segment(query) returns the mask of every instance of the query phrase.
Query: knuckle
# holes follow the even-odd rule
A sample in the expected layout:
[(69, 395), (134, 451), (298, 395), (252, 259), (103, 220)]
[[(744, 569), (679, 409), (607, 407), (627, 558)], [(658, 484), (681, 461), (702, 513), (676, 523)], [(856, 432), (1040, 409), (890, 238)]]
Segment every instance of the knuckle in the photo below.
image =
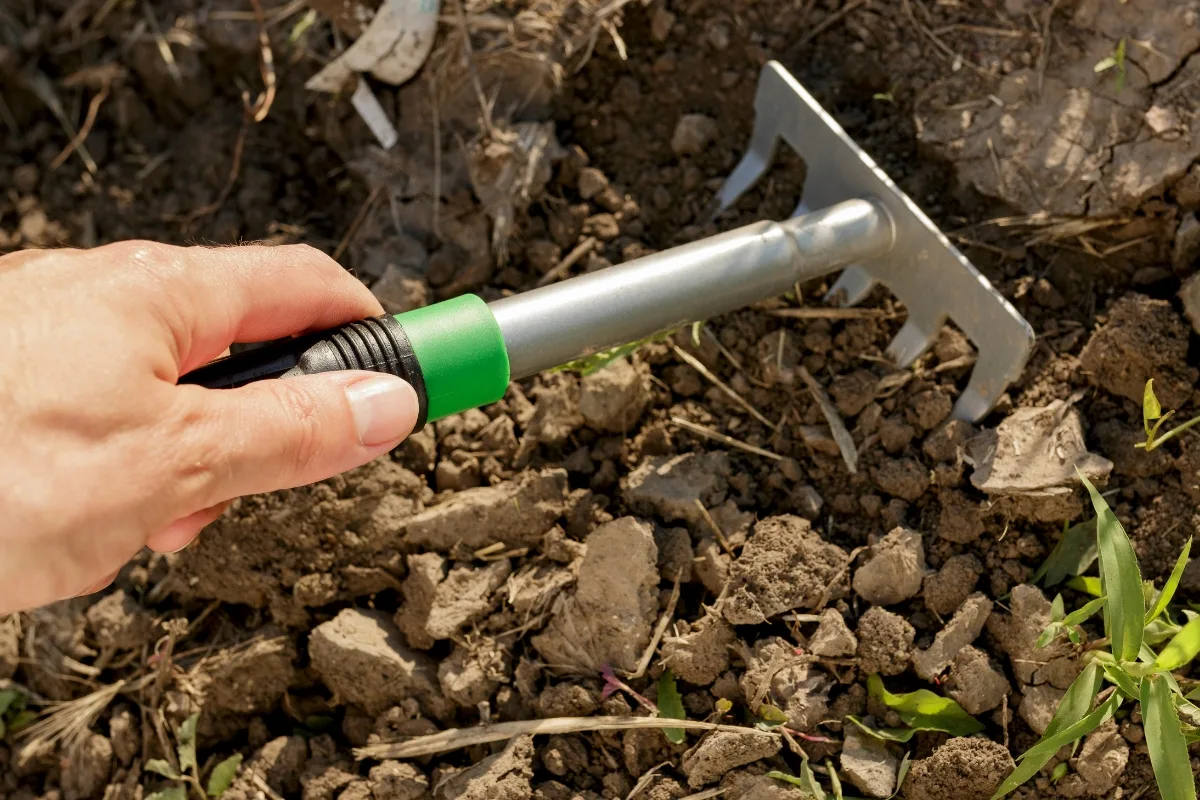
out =
[(231, 444), (234, 440), (228, 430), (222, 431), (222, 427), (207, 409), (195, 403), (182, 403), (171, 418), (165, 441), (177, 443), (173, 465), (174, 481), (179, 495), (195, 502), (194, 498), (205, 505), (215, 502), (221, 487), (228, 481), (232, 471)]

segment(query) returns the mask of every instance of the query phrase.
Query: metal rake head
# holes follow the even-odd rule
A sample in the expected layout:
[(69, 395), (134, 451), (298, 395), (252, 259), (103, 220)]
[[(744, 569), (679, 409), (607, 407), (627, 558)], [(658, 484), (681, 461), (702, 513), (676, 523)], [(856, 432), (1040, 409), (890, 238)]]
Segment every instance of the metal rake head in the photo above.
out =
[(750, 147), (716, 196), (717, 214), (728, 208), (769, 169), (779, 140), (786, 142), (805, 160), (807, 171), (802, 197), (794, 215), (853, 199), (873, 199), (885, 206), (891, 217), (896, 238), (890, 251), (883, 256), (845, 269), (825, 299), (850, 306), (862, 302), (876, 283), (884, 285), (904, 304), (909, 317), (888, 348), (888, 354), (901, 367), (908, 366), (932, 344), (942, 326), (949, 319), (970, 339), (978, 354), (968, 385), (955, 404), (953, 417), (976, 422), (991, 410), (1007, 387), (1019, 376), (1033, 347), (1034, 331), (1021, 315), (883, 172), (782, 65), (771, 61), (762, 70), (755, 98), (755, 120)]

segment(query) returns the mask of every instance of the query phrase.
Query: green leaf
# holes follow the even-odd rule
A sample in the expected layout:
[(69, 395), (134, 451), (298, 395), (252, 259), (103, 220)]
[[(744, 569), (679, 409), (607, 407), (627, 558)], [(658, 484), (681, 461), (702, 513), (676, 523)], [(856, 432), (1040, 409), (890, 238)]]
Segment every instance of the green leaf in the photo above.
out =
[[(665, 670), (658, 681), (658, 688), (657, 703), (660, 716), (669, 719), (686, 719), (686, 714), (677, 688), (675, 679), (670, 670)], [(672, 744), (679, 744), (685, 741), (685, 730), (677, 728), (663, 728), (664, 735)]]
[(1112, 56), (1108, 56), (1098, 61), (1094, 66), (1094, 72), (1098, 74), (1107, 70), (1115, 66), (1116, 64), (1116, 59)]
[(733, 704), (728, 698), (721, 698), (716, 701), (715, 708), (719, 715), (723, 716), (732, 710)]
[[(1154, 647), (1168, 641), (1182, 630), (1182, 626), (1169, 621), (1165, 618), (1160, 616), (1145, 628), (1143, 634), (1143, 643)], [(1188, 617), (1188, 619), (1198, 618), (1193, 615)]]
[(143, 800), (187, 800), (187, 793), (185, 788), (181, 786), (173, 786), (166, 789), (147, 795)]
[(196, 746), (196, 730), (200, 714), (197, 712), (185, 719), (176, 732), (176, 746), (181, 772), (185, 773), (197, 767)]
[(145, 772), (151, 772), (173, 780), (180, 780), (182, 777), (169, 762), (163, 759), (150, 759), (145, 764), (143, 768)]
[(1051, 775), (1051, 782), (1056, 783), (1066, 776), (1068, 769), (1068, 763), (1064, 761), (1058, 763), (1054, 768)]
[(1103, 678), (1100, 665), (1092, 661), (1085, 667), (1072, 683), (1066, 692), (1044, 733), (1043, 738), (1049, 737), (1077, 723), (1090, 712), (1093, 700), (1100, 690)]
[(1059, 622), (1051, 622), (1043, 631), (1039, 636), (1035, 644), (1035, 649), (1042, 649), (1051, 643), (1059, 632), (1064, 628)]
[(1010, 793), (1038, 773), (1062, 746), (1075, 742), (1109, 720), (1124, 701), (1123, 695), (1115, 692), (1095, 709), (1073, 724), (1060, 729), (1051, 735), (1050, 730), (1033, 746), (1021, 756), (1017, 767), (1000, 786), (991, 799), (996, 800)]
[(1192, 541), (1189, 537), (1167, 581), (1154, 606), (1144, 619), (1147, 626), (1163, 613), (1175, 594), (1188, 561)]
[(1136, 680), (1123, 669), (1115, 665), (1106, 665), (1103, 667), (1105, 676), (1125, 694), (1130, 699), (1136, 699), (1140, 697), (1140, 688), (1139, 683), (1140, 679)]
[(1044, 587), (1050, 587), (1062, 583), (1067, 577), (1080, 575), (1090, 568), (1097, 558), (1097, 551), (1094, 520), (1090, 520), (1065, 529), (1062, 536), (1050, 554), (1031, 578), (1035, 582), (1042, 580)]
[(31, 710), (25, 709), (10, 717), (7, 725), (9, 732), (16, 733), (20, 731), (37, 719), (37, 713)]
[(1090, 495), (1097, 517), (1097, 537), (1102, 587), (1108, 598), (1105, 617), (1106, 631), (1111, 643), (1111, 651), (1118, 660), (1129, 661), (1136, 659), (1141, 647), (1143, 625), (1145, 617), (1145, 604), (1137, 560), (1127, 534), (1106, 502), (1092, 483), (1076, 470)]
[(16, 689), (8, 689), (0, 691), (0, 716), (3, 716), (8, 710), (17, 700), (22, 695)]
[(1141, 705), (1146, 741), (1153, 770), (1162, 800), (1194, 800), (1197, 796), (1187, 746), (1174, 703), (1174, 696), (1169, 683), (1164, 675), (1154, 675), (1142, 681)]
[(1162, 410), (1161, 405), (1153, 390), (1153, 379), (1149, 379), (1146, 384), (1144, 389), (1143, 404), (1143, 411), (1144, 427), (1148, 436), (1152, 435), (1152, 429), (1151, 422), (1158, 419), (1162, 416)]
[(794, 776), (778, 771), (771, 771), (767, 773), (767, 777), (783, 781), (796, 786), (809, 795), (814, 800), (826, 800), (826, 795), (823, 789), (816, 780), (806, 758), (801, 764), (800, 775)]
[(755, 726), (764, 729), (770, 729), (787, 723), (788, 719), (786, 713), (776, 707), (763, 703), (757, 711), (758, 721)]
[(1067, 615), (1063, 620), (1063, 624), (1067, 626), (1074, 626), (1081, 625), (1104, 607), (1107, 598), (1102, 596), (1089, 602), (1079, 609)]
[(938, 730), (936, 729), (902, 728), (871, 728), (853, 715), (847, 715), (846, 719), (852, 722), (865, 733), (879, 740), (903, 744), (909, 742), (915, 735), (923, 730)]
[(1158, 655), (1154, 664), (1159, 668), (1168, 671), (1177, 669), (1190, 662), (1200, 651), (1200, 618), (1190, 620), (1171, 640), (1167, 645)]
[(868, 691), (896, 712), (909, 728), (943, 731), (954, 736), (966, 736), (983, 730), (984, 726), (954, 701), (923, 689), (900, 695), (893, 694), (887, 691), (878, 675), (871, 675), (868, 679)]
[(891, 797), (896, 797), (900, 792), (911, 767), (911, 752), (906, 752), (899, 767), (896, 780), (896, 787)]
[(1065, 616), (1065, 606), (1063, 598), (1061, 594), (1057, 594), (1052, 602), (1051, 613), (1051, 621), (1056, 623), (1062, 621)]
[(842, 785), (833, 762), (828, 758), (825, 759), (826, 773), (831, 783), (831, 790), (834, 796), (834, 800), (844, 800), (844, 795)]
[(242, 754), (237, 753), (222, 761), (215, 766), (210, 774), (206, 788), (207, 793), (210, 797), (220, 798), (233, 782), (243, 758)]
[(1090, 595), (1094, 597), (1099, 597), (1103, 595), (1102, 583), (1099, 577), (1087, 576), (1076, 576), (1066, 583), (1067, 587)]

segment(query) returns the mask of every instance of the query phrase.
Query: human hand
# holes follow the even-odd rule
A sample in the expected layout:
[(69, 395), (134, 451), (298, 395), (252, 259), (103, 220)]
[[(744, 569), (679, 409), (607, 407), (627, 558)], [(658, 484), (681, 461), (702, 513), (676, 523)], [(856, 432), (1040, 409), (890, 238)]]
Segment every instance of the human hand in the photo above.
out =
[(327, 256), (307, 246), (184, 248), (144, 242), (125, 242), (89, 250), (24, 251), (0, 257), (0, 614), (102, 589), (143, 545), (167, 553), (182, 549), (236, 497), (313, 483), (360, 465), (390, 450), (412, 431), (418, 410), (415, 391), (399, 377), (366, 372), (330, 373), (258, 382), (238, 389), (214, 390), (176, 383), (183, 374), (221, 355), (232, 343), (263, 341), (332, 327), (383, 312), (369, 291)]

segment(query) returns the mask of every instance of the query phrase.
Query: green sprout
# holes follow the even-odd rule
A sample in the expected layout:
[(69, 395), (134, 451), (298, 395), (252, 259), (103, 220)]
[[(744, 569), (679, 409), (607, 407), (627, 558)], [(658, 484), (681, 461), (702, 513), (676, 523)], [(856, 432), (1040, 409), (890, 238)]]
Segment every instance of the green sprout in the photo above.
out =
[(1121, 38), (1111, 54), (1102, 59), (1094, 65), (1094, 73), (1099, 74), (1114, 68), (1116, 72), (1116, 91), (1120, 92), (1124, 88), (1127, 76), (1126, 51), (1126, 38)]
[[(1018, 758), (1018, 766), (993, 795), (993, 800), (1008, 795), (1039, 772), (1064, 745), (1073, 745), (1108, 721), (1127, 703), (1140, 703), (1149, 755), (1161, 796), (1165, 800), (1194, 800), (1196, 794), (1187, 747), (1190, 742), (1200, 741), (1200, 710), (1183, 691), (1172, 672), (1187, 664), (1200, 652), (1200, 615), (1184, 609), (1185, 624), (1177, 624), (1169, 609), (1191, 550), (1189, 540), (1161, 592), (1144, 582), (1128, 535), (1098, 490), (1080, 473), (1095, 511), (1096, 550), (1099, 563), (1099, 597), (1073, 613), (1065, 614), (1061, 595), (1054, 600), (1051, 624), (1038, 640), (1038, 648), (1050, 644), (1061, 633), (1077, 644), (1081, 641), (1079, 625), (1098, 611), (1102, 611), (1107, 649), (1089, 649), (1085, 654), (1086, 666), (1068, 689), (1041, 739)], [(1051, 776), (1056, 780), (1062, 777), (1061, 764)], [(1106, 680), (1112, 687), (1104, 690)]]
[(1134, 446), (1148, 452), (1152, 451), (1171, 439), (1200, 423), (1200, 416), (1195, 417), (1188, 421), (1160, 435), (1159, 431), (1161, 427), (1175, 412), (1170, 410), (1163, 414), (1161, 405), (1153, 390), (1153, 379), (1149, 379), (1145, 386), (1143, 398), (1143, 422), (1147, 441), (1138, 443)]
[(947, 733), (953, 736), (967, 736), (983, 731), (984, 725), (970, 715), (956, 702), (925, 689), (897, 695), (887, 691), (878, 675), (870, 675), (867, 684), (869, 694), (896, 712), (907, 727), (900, 729), (872, 729), (853, 716), (846, 717), (868, 734), (883, 740), (903, 743), (910, 741), (919, 731), (931, 731)]
[(27, 699), (24, 693), (12, 688), (0, 691), (0, 740), (10, 733), (16, 733), (28, 725), (37, 716), (34, 712), (26, 708)]
[(235, 754), (218, 763), (211, 771), (206, 784), (202, 784), (196, 750), (196, 736), (199, 712), (188, 717), (176, 730), (176, 763), (163, 759), (149, 759), (143, 769), (176, 782), (169, 787), (146, 795), (146, 800), (187, 800), (189, 785), (201, 800), (221, 797), (233, 782), (243, 758), (242, 754)]

